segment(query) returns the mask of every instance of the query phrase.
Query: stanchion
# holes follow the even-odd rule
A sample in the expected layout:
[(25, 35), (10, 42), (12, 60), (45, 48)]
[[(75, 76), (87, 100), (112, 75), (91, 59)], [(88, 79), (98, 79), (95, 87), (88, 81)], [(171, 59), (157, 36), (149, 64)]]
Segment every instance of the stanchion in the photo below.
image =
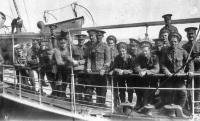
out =
[(13, 70), (13, 74), (14, 82), (14, 87), (16, 91), (16, 78), (17, 78), (16, 74), (16, 70)]
[(195, 114), (194, 109), (195, 111), (194, 106), (195, 104), (194, 95), (195, 97), (194, 92), (195, 94), (194, 89), (194, 76), (192, 79), (192, 117), (193, 115), (192, 120), (194, 121)]
[(112, 91), (111, 96), (111, 111), (113, 114), (114, 110), (114, 92), (113, 85), (114, 87), (113, 82), (113, 76), (111, 76), (111, 93)]
[(4, 67), (2, 67), (2, 80), (3, 86), (2, 84), (3, 88), (3, 93), (5, 93), (5, 89), (4, 86), (5, 88), (4, 79)]
[(41, 80), (41, 76), (40, 71), (36, 71), (38, 72), (38, 76), (39, 88), (39, 102), (41, 105), (41, 97), (42, 89)]
[(21, 70), (19, 68), (19, 97), (21, 100), (21, 83), (22, 85), (21, 80)]

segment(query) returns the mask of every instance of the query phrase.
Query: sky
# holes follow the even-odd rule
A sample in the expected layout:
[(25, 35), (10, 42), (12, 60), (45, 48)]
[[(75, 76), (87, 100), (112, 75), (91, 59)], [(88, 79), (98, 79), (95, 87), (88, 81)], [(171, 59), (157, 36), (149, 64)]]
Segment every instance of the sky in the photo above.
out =
[[(159, 21), (163, 21), (162, 15), (167, 14), (173, 14), (172, 19), (179, 19), (196, 18), (200, 17), (200, 0), (16, 0), (18, 7), (19, 11), (24, 22), (24, 25), (27, 31), (32, 31), (36, 33), (40, 31), (39, 30), (36, 25), (38, 21), (44, 21), (43, 16), (45, 10), (50, 10), (60, 8), (68, 5), (72, 3), (77, 2), (77, 4), (81, 5), (88, 9), (91, 13), (93, 17), (95, 22), (95, 26), (103, 26), (108, 25), (123, 24), (144, 22)], [(127, 40), (130, 38), (144, 38), (146, 29), (145, 27), (136, 27), (138, 28), (119, 29), (115, 29), (105, 30), (106, 32), (105, 39), (109, 35), (113, 35), (119, 39)], [(13, 4), (13, 0), (0, 0), (1, 2), (0, 7), (0, 11), (7, 15), (6, 25), (10, 25), (12, 19), (17, 17), (16, 11)], [(49, 12), (54, 15), (59, 21), (74, 18), (74, 16), (71, 7), (67, 7), (61, 10), (53, 11)], [(83, 27), (92, 27), (93, 23), (87, 11), (79, 7), (76, 8), (79, 17), (84, 15), (85, 21)], [(153, 26), (148, 29), (149, 38), (157, 38), (159, 31), (163, 26)], [(199, 26), (199, 22), (198, 24), (189, 24), (175, 25), (178, 29), (181, 35), (186, 39), (186, 34), (184, 31), (185, 28), (190, 26), (197, 27)], [(49, 15), (48, 18), (48, 22), (56, 22), (56, 19)]]

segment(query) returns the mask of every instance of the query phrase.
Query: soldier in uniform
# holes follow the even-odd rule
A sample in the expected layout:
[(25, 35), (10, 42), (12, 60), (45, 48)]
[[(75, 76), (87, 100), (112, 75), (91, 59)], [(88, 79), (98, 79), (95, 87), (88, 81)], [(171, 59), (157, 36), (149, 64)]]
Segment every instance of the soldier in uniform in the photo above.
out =
[(162, 29), (167, 29), (171, 32), (170, 33), (174, 32), (178, 32), (178, 30), (174, 25), (173, 27), (171, 18), (172, 14), (166, 14), (161, 17), (164, 18), (165, 26), (160, 30), (159, 35), (159, 39), (161, 36), (161, 32), (164, 30)]
[[(117, 75), (128, 75), (132, 74), (132, 65), (133, 59), (132, 61), (132, 56), (127, 53), (127, 48), (128, 50), (127, 44), (123, 42), (119, 42), (121, 43), (118, 43), (117, 47), (119, 55), (117, 55), (114, 61), (114, 64), (112, 69), (111, 70), (110, 74)], [(131, 81), (133, 81), (130, 76), (115, 76), (114, 79), (114, 81), (118, 82), (118, 86), (120, 87), (119, 90), (120, 95), (119, 93), (120, 98), (121, 102), (121, 103), (125, 103), (125, 96), (126, 86), (126, 82)], [(129, 92), (128, 97), (130, 102), (132, 102), (132, 96), (130, 95), (130, 91), (127, 92)], [(127, 90), (131, 90), (133, 89), (129, 89)], [(132, 93), (133, 95), (133, 92)]]
[[(135, 65), (134, 70), (139, 74), (140, 80), (141, 84), (140, 82), (141, 87), (149, 87), (149, 83), (155, 83), (152, 81), (156, 81), (156, 79), (152, 78), (150, 80), (150, 75), (152, 75), (158, 73), (159, 73), (159, 59), (157, 55), (151, 53), (151, 46), (152, 46), (150, 42), (146, 41), (142, 41), (140, 44), (141, 50), (142, 48), (142, 53), (138, 55), (135, 61)], [(152, 104), (153, 99), (154, 101), (154, 96), (155, 94), (151, 93), (153, 94), (149, 95), (150, 93), (151, 92), (147, 89), (143, 90), (142, 90), (138, 97), (138, 98), (142, 98), (138, 100), (144, 104), (140, 104), (141, 106), (142, 107), (147, 104)], [(148, 96), (150, 97), (147, 97)]]
[[(17, 48), (17, 56), (16, 54), (14, 61), (15, 59), (14, 64), (15, 66), (19, 66), (23, 67), (27, 65), (26, 57), (27, 56), (23, 55), (23, 49), (19, 48)], [(22, 80), (22, 82), (20, 82), (26, 86), (29, 86), (28, 80), (29, 79), (25, 77), (28, 77), (28, 70), (22, 69), (18, 70), (20, 69), (17, 69), (16, 72), (17, 78), (19, 83), (19, 71), (21, 72)]]
[(66, 90), (68, 83), (71, 83), (71, 79), (70, 81), (69, 77), (71, 73), (71, 64), (77, 65), (77, 61), (76, 63), (70, 56), (70, 54), (66, 44), (66, 38), (59, 38), (62, 40), (59, 40), (59, 47), (55, 49), (55, 51), (54, 55), (55, 61), (58, 67), (58, 72), (56, 73), (59, 73), (61, 75), (62, 79), (62, 83), (59, 87), (57, 84), (57, 87), (60, 92), (56, 93), (59, 95), (57, 96), (64, 97), (65, 99), (66, 95)]
[(31, 80), (31, 85), (33, 90), (36, 91), (34, 75), (34, 71), (38, 71), (39, 65), (39, 59), (38, 55), (39, 49), (40, 48), (39, 45), (38, 41), (40, 40), (37, 39), (33, 39), (32, 42), (32, 46), (29, 50), (28, 48), (26, 59), (27, 59), (27, 65), (33, 70), (29, 70), (29, 76), (31, 77), (30, 82)]
[[(47, 80), (48, 80), (50, 84), (52, 89), (52, 93), (49, 95), (53, 96), (57, 96), (56, 92), (55, 89), (56, 91), (55, 78), (55, 73), (52, 72), (53, 66), (54, 64), (53, 59), (54, 49), (48, 48), (48, 43), (49, 45), (48, 41), (44, 41), (44, 40), (40, 42), (40, 44), (39, 55), (38, 55), (39, 57), (40, 69), (41, 67), (40, 72), (41, 79), (44, 83), (44, 78), (46, 74)], [(47, 86), (49, 85), (44, 85), (43, 83), (43, 86)]]
[[(116, 46), (117, 40), (115, 36), (111, 35), (109, 35), (106, 39), (107, 44), (110, 50), (111, 61), (109, 69), (110, 72), (113, 67), (115, 58), (118, 54), (118, 51)], [(117, 80), (115, 81), (113, 77), (113, 85), (111, 86), (115, 87), (114, 90), (113, 94), (114, 96), (114, 103), (115, 101), (114, 105), (116, 108), (118, 103), (119, 103), (118, 88), (117, 89), (118, 85), (117, 87), (118, 83), (117, 85)], [(110, 84), (111, 84), (111, 77), (109, 76), (107, 77)]]
[[(140, 42), (137, 40), (132, 38), (128, 39), (130, 40), (130, 43), (128, 49), (128, 54), (132, 56), (133, 64), (132, 68), (133, 67), (134, 67), (136, 57), (140, 54)], [(133, 86), (137, 87), (139, 87), (143, 86), (139, 84), (140, 80), (138, 80), (138, 77), (134, 77), (134, 82), (133, 80), (127, 81), (127, 86), (130, 87), (135, 87)], [(141, 108), (140, 107), (139, 105), (140, 101), (139, 99), (141, 98), (140, 95), (139, 96), (141, 90), (137, 89), (135, 89), (135, 92), (137, 96), (137, 99), (136, 104), (134, 108), (137, 109)], [(133, 93), (133, 89), (128, 89), (128, 95), (129, 99), (128, 97), (129, 102), (133, 103), (132, 102)], [(133, 71), (133, 73), (137, 73), (135, 72)]]
[(168, 29), (162, 29), (160, 33), (161, 34), (159, 38), (164, 39), (164, 41), (163, 46), (168, 47), (170, 46), (169, 42), (168, 37), (170, 33), (170, 30)]
[[(90, 45), (88, 53), (89, 52), (87, 56), (87, 60), (86, 71), (89, 72), (98, 72), (99, 74), (100, 75), (96, 75), (92, 76), (91, 81), (95, 81), (95, 85), (100, 86), (106, 86), (104, 87), (96, 87), (97, 99), (96, 103), (101, 106), (105, 106), (106, 94), (107, 90), (106, 85), (107, 87), (107, 81), (105, 76), (103, 76), (105, 72), (106, 72), (109, 67), (110, 63), (110, 52), (108, 46), (101, 41), (103, 37), (103, 33), (105, 33), (105, 32), (97, 30), (95, 31), (91, 31), (95, 33), (94, 34), (90, 32), (89, 33), (90, 38), (94, 36), (95, 35), (98, 41), (94, 42), (95, 43)], [(102, 97), (99, 97), (100, 96)]]
[(86, 46), (84, 44), (86, 35), (82, 34), (77, 35), (76, 36), (78, 39), (78, 44), (73, 46), (72, 49), (72, 55), (73, 59), (77, 61), (78, 63), (79, 64), (74, 66), (74, 70), (75, 76), (76, 84), (82, 84), (80, 85), (76, 85), (75, 90), (77, 91), (75, 92), (80, 94), (77, 94), (76, 95), (76, 99), (81, 100), (83, 100), (82, 94), (85, 93), (85, 87), (84, 89), (85, 81), (85, 75), (77, 75), (77, 73), (82, 72), (85, 70), (86, 56)]
[[(199, 73), (200, 71), (200, 55), (196, 55), (200, 53), (200, 43), (199, 41), (195, 41), (196, 37), (197, 37), (196, 32), (197, 28), (195, 27), (189, 27), (184, 30), (188, 33), (187, 34), (188, 42), (183, 45), (182, 48), (186, 50), (188, 54), (189, 53), (190, 53), (191, 50), (194, 43), (194, 46), (190, 56), (192, 58), (194, 58), (194, 62), (193, 60), (194, 66), (194, 72)], [(195, 85), (194, 83), (195, 88), (200, 88), (200, 84), (199, 79), (200, 81), (200, 76), (196, 76), (194, 77), (194, 81)], [(200, 90), (196, 90), (195, 93), (195, 101), (200, 101)], [(199, 106), (199, 103), (195, 103), (196, 106)], [(188, 70), (186, 67), (186, 71)]]
[[(162, 58), (160, 62), (161, 64), (161, 68), (165, 75), (169, 77), (173, 75), (172, 74), (177, 72), (182, 66), (186, 61), (188, 57), (188, 54), (183, 48), (179, 47), (179, 44), (182, 38), (180, 34), (175, 32), (174, 32), (169, 35), (169, 41), (171, 46), (163, 52)], [(176, 94), (174, 91), (175, 90), (166, 90), (165, 92), (165, 96), (167, 97), (167, 101), (169, 101), (164, 103), (166, 104), (170, 104), (174, 103), (181, 106), (183, 109), (184, 114), (185, 112), (185, 108), (184, 108), (187, 96), (187, 91), (183, 89), (186, 89), (184, 78), (178, 77), (173, 77), (165, 83), (164, 83), (163, 87), (172, 88), (180, 88), (184, 90), (176, 90)], [(192, 62), (188, 63), (189, 70), (187, 71), (189, 76), (193, 76), (193, 73), (194, 67)], [(177, 73), (184, 73), (184, 70), (182, 69)], [(177, 100), (175, 102), (174, 97), (176, 96)], [(175, 93), (176, 95), (174, 95)]]
[(51, 40), (53, 47), (53, 48), (57, 48), (57, 41), (55, 33), (57, 31), (55, 31), (57, 27), (57, 25), (55, 24), (51, 24), (53, 25), (49, 25), (51, 35), (50, 33), (50, 35), (49, 38), (48, 36), (49, 40)]

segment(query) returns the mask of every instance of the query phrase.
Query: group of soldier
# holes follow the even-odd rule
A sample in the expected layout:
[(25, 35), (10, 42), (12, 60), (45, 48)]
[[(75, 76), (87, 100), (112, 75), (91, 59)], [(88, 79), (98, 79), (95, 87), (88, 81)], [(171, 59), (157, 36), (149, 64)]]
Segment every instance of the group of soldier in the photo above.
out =
[[(72, 69), (75, 75), (75, 84), (76, 99), (82, 102), (85, 102), (89, 104), (93, 104), (92, 95), (96, 94), (97, 97), (95, 105), (106, 107), (106, 101), (107, 85), (113, 78), (114, 96), (114, 103), (116, 107), (120, 103), (126, 103), (125, 94), (127, 90), (128, 103), (132, 103), (133, 99), (133, 92), (135, 92), (137, 97), (135, 108), (140, 110), (144, 105), (151, 104), (157, 108), (169, 104), (175, 103), (185, 109), (187, 98), (189, 94), (185, 89), (191, 85), (191, 78), (195, 72), (200, 72), (200, 58), (199, 54), (200, 50), (200, 42), (195, 41), (197, 36), (196, 32), (197, 28), (191, 27), (185, 29), (188, 40), (182, 47), (178, 44), (182, 41), (182, 36), (178, 33), (178, 29), (172, 25), (171, 18), (172, 14), (167, 14), (163, 16), (166, 25), (160, 30), (158, 39), (154, 39), (155, 43), (154, 47), (149, 41), (144, 41), (140, 42), (136, 39), (130, 38), (130, 43), (128, 44), (121, 42), (117, 44), (117, 40), (115, 36), (111, 35), (106, 38), (106, 44), (102, 40), (106, 31), (93, 29), (87, 31), (89, 37), (89, 41), (85, 43), (87, 35), (81, 34), (76, 35), (78, 41), (78, 45), (69, 46), (70, 42), (68, 33), (61, 31), (61, 36), (57, 39), (54, 34), (57, 25), (50, 25), (51, 35), (48, 39), (39, 40), (33, 40), (31, 48), (27, 51), (27, 55), (25, 61), (27, 65), (32, 68), (27, 72), (23, 72), (20, 68), (22, 76), (29, 76), (34, 78), (32, 70), (37, 70), (36, 71), (42, 80), (42, 86), (47, 86), (44, 80), (45, 74), (51, 86), (52, 90), (51, 96), (66, 97), (66, 89), (69, 84), (70, 87)], [(180, 88), (183, 90), (160, 90), (159, 95), (162, 101), (161, 106), (158, 106), (155, 99), (156, 95), (154, 90), (142, 89), (134, 89), (131, 87), (152, 87), (157, 88), (158, 86), (164, 88)], [(187, 73), (189, 77), (185, 78), (175, 76), (174, 73)], [(195, 88), (200, 88), (199, 80), (199, 76), (195, 76)], [(200, 101), (200, 91), (195, 91), (195, 100)], [(157, 74), (159, 73), (164, 73), (166, 77), (152, 77), (151, 75)], [(31, 85), (35, 88), (35, 81), (30, 78)], [(105, 73), (115, 76), (113, 77), (105, 75)], [(131, 76), (131, 74), (138, 74), (138, 76)], [(172, 76), (174, 77), (167, 80), (166, 79)], [(28, 79), (23, 82), (27, 84)]]

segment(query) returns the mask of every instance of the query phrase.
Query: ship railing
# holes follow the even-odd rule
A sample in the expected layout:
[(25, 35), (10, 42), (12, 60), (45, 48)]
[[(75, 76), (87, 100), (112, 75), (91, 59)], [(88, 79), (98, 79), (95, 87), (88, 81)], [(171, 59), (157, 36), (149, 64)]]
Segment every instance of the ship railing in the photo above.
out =
[[(37, 90), (40, 92), (36, 93), (39, 97), (39, 104), (42, 104), (42, 98), (49, 98), (43, 95), (43, 91), (49, 91), (64, 92), (64, 91), (48, 89), (42, 87), (41, 82), (42, 81), (48, 81), (48, 83), (49, 83), (53, 82), (49, 80), (43, 80), (39, 78), (34, 78), (23, 76), (21, 74), (19, 70), (19, 75), (16, 75), (15, 71), (13, 71), (13, 76), (12, 74), (14, 81), (14, 85), (10, 85), (10, 87), (12, 87), (16, 90), (14, 91), (18, 91), (19, 97), (20, 98), (22, 98), (22, 91), (29, 92), (33, 93), (36, 92), (29, 89), (23, 88), (23, 86), (29, 86), (30, 88), (34, 87), (39, 89)], [(119, 86), (115, 87), (113, 85), (113, 78), (114, 76), (107, 74), (104, 75), (106, 76), (110, 76), (111, 78), (111, 85), (109, 86), (103, 86), (91, 85), (79, 84), (75, 84), (74, 90), (77, 86), (94, 87), (92, 88), (101, 87), (105, 87), (111, 91), (111, 97), (95, 96), (98, 97), (106, 98), (106, 103), (109, 103), (110, 106), (106, 107), (101, 107), (94, 105), (90, 105), (86, 104), (89, 102), (82, 100), (74, 99), (75, 100), (75, 104), (73, 104), (73, 97), (69, 100), (66, 100), (70, 98), (65, 98), (51, 96), (50, 98), (57, 98), (60, 101), (69, 103), (73, 106), (79, 104), (77, 105), (83, 106), (98, 107), (98, 108), (107, 109), (111, 111), (112, 113), (114, 110), (114, 104), (115, 104), (113, 95), (114, 91), (115, 88), (120, 89), (118, 88), (131, 89), (139, 89), (146, 90), (144, 89), (153, 90), (158, 89), (155, 87), (117, 87)], [(200, 88), (194, 88), (194, 78), (192, 78), (192, 86), (193, 87), (184, 89), (182, 88), (157, 88), (160, 90), (187, 90), (192, 92), (192, 100), (193, 112), (192, 110), (193, 115), (195, 115), (194, 110), (194, 104), (200, 101), (195, 101), (194, 98), (194, 90), (200, 90)], [(16, 69), (20, 69), (31, 70), (31, 68), (27, 67), (22, 67), (14, 68), (14, 66), (6, 65), (2, 65), (3, 69), (3, 77), (12, 77), (5, 74), (4, 75), (4, 70), (7, 68), (14, 70)], [(22, 83), (22, 78), (25, 78), (34, 79), (36, 84), (37, 83), (40, 85), (36, 86), (32, 86), (26, 85)], [(86, 73), (83, 72), (78, 74), (94, 75), (98, 75), (99, 73), (94, 72), (90, 73)], [(154, 74), (156, 75), (151, 75), (151, 77), (165, 77), (165, 75), (163, 74)], [(182, 74), (178, 74), (174, 76), (183, 77), (189, 76), (188, 75), (184, 73)], [(77, 94), (83, 94), (74, 92), (72, 90), (67, 94), (71, 95), (75, 94), (75, 98)], [(72, 86), (72, 83), (65, 82), (61, 82), (61, 84), (67, 84)], [(137, 74), (132, 74), (127, 76), (132, 76), (134, 77), (139, 75)], [(200, 73), (194, 73), (194, 76), (200, 76)], [(84, 96), (91, 95), (89, 94), (83, 93)], [(19, 82), (17, 82), (17, 76), (19, 76)], [(8, 86), (4, 85), (3, 88), (4, 86), (3, 90)], [(7, 83), (8, 85), (8, 82), (4, 80), (5, 84)], [(75, 110), (77, 110), (72, 108), (73, 112)], [(81, 103), (78, 102), (81, 101)], [(62, 106), (62, 105), (63, 104), (59, 105)], [(99, 103), (94, 103), (97, 104)]]

